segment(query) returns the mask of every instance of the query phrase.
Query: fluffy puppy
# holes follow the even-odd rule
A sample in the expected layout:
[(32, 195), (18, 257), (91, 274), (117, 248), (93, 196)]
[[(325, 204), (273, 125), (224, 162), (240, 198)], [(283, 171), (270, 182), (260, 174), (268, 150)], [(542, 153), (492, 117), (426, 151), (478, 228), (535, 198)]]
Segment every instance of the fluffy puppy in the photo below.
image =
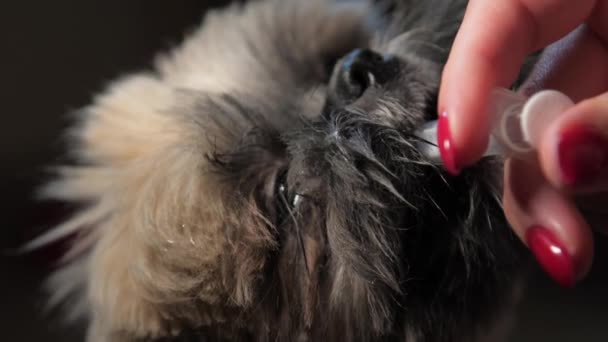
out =
[(178, 340), (311, 341), (481, 341), (490, 338), (513, 293), (524, 250), (507, 225), (499, 204), (501, 161), (485, 160), (454, 178), (419, 154), (414, 131), (436, 115), (435, 102), (440, 74), (463, 11), (465, 1), (439, 0), (380, 2), (313, 0), (264, 0), (210, 12), (199, 29), (174, 50), (159, 56), (153, 69), (121, 78), (95, 99), (93, 104), (81, 112), (71, 133), (73, 164), (59, 168), (57, 178), (42, 190), (45, 197), (87, 204), (85, 208), (48, 234), (30, 244), (34, 248), (72, 234), (78, 239), (65, 257), (66, 263), (50, 280), (51, 304), (68, 303), (69, 317), (89, 320), (88, 342)]

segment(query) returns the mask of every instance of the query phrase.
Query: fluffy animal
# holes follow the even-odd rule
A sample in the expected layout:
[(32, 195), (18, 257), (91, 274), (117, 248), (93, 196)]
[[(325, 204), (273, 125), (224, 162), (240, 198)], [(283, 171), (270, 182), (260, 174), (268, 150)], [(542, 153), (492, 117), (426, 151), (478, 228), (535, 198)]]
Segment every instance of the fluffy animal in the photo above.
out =
[(507, 224), (500, 206), (501, 160), (486, 159), (454, 178), (419, 154), (415, 130), (436, 116), (436, 99), (440, 75), (466, 3), (454, 0), (409, 0), (384, 2), (313, 0), (263, 0), (229, 6), (206, 14), (201, 26), (173, 50), (159, 55), (153, 69), (125, 76), (114, 82), (78, 115), (69, 136), (73, 163), (57, 167), (57, 177), (41, 191), (44, 197), (87, 205), (71, 218), (30, 244), (32, 249), (71, 235), (77, 236), (61, 267), (49, 280), (50, 304), (64, 306), (68, 319), (87, 319), (89, 342), (178, 341), (492, 341), (499, 335), (521, 277), (524, 249)]

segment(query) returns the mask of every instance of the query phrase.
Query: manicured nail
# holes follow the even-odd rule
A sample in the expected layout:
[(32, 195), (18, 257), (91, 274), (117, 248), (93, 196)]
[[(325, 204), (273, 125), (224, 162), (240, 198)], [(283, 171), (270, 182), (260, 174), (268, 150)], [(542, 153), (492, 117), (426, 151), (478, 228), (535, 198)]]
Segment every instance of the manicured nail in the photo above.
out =
[(535, 226), (527, 230), (526, 235), (527, 244), (539, 263), (548, 275), (561, 286), (569, 288), (574, 287), (576, 280), (576, 274), (574, 262), (571, 256), (560, 241), (556, 238), (554, 234), (544, 227), (539, 226)]
[(574, 127), (563, 132), (558, 145), (558, 156), (563, 180), (566, 185), (571, 186), (589, 186), (600, 181), (606, 181), (608, 176), (608, 138), (604, 136), (594, 129), (586, 127)]
[(439, 118), (437, 130), (438, 145), (443, 162), (445, 167), (451, 174), (456, 175), (460, 173), (460, 169), (456, 161), (456, 154), (455, 147), (452, 140), (452, 136), (450, 131), (448, 117), (447, 112), (442, 112)]

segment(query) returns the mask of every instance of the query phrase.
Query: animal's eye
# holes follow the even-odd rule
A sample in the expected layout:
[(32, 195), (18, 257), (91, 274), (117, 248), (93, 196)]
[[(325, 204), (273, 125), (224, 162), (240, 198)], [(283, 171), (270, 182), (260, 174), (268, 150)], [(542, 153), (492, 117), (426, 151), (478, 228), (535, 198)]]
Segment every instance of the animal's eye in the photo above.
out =
[(275, 224), (279, 225), (294, 214), (295, 210), (302, 200), (302, 197), (289, 189), (287, 181), (287, 172), (285, 171), (279, 173), (275, 181), (274, 200)]

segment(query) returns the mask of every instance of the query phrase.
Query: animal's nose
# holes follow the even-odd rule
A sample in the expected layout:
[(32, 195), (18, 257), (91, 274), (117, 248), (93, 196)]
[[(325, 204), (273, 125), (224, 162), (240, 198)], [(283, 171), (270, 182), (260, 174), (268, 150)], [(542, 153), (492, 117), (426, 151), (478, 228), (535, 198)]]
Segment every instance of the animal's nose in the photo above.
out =
[(367, 89), (376, 85), (385, 83), (397, 74), (396, 66), (393, 60), (390, 56), (383, 56), (369, 49), (358, 49), (353, 51), (343, 58), (336, 66), (330, 81), (329, 100), (336, 106), (342, 106), (355, 101), (364, 94)]

